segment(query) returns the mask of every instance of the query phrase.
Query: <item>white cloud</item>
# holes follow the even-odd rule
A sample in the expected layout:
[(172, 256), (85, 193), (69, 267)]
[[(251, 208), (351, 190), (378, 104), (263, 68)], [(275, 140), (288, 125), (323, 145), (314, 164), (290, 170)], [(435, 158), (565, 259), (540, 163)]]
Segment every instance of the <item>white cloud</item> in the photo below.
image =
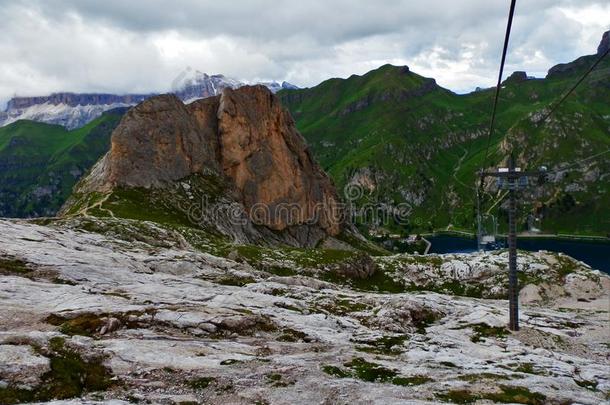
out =
[[(312, 0), (305, 2), (282, 2), (262, 0), (224, 2), (187, 0), (168, 2), (157, 0), (140, 1), (108, 0), (0, 0), (0, 19), (4, 22), (0, 42), (0, 101), (15, 95), (46, 94), (53, 91), (104, 92), (147, 92), (168, 90), (174, 78), (187, 67), (211, 73), (221, 73), (248, 81), (273, 79), (290, 81), (302, 86), (312, 86), (328, 78), (362, 74), (385, 63), (408, 64), (413, 71), (435, 78), (442, 85), (459, 92), (493, 84), (496, 78), (508, 4), (486, 0), (444, 1), (389, 0), (372, 2), (348, 0)], [(583, 54), (594, 53), (602, 32), (609, 29), (610, 5), (600, 0), (539, 0), (518, 3), (506, 74), (522, 69), (539, 76), (554, 64), (571, 60)]]

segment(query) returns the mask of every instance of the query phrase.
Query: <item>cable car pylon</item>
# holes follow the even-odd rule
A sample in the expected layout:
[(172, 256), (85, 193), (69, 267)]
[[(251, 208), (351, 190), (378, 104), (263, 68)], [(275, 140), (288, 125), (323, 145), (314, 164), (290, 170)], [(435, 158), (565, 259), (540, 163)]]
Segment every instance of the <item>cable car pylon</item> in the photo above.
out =
[[(515, 165), (514, 153), (510, 154), (507, 168), (500, 168), (495, 172), (480, 172), (481, 182), (487, 177), (494, 177), (498, 179), (498, 188), (508, 190), (509, 204), (508, 238), (509, 260), (509, 290), (508, 294), (509, 300), (509, 329), (513, 331), (519, 331), (518, 297), (519, 291), (517, 271), (517, 235), (516, 230), (517, 198), (516, 194), (518, 190), (522, 190), (528, 187), (528, 177), (536, 177), (543, 180), (547, 170), (533, 171), (525, 172)], [(482, 230), (480, 203), (480, 199), (477, 207), (478, 225), (479, 248), (483, 239)]]

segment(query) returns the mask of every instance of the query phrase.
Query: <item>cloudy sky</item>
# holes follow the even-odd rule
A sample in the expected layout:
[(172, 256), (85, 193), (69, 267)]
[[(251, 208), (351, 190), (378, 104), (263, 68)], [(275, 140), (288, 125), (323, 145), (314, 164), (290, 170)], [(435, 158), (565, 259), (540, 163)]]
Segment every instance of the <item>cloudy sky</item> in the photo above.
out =
[[(212, 73), (220, 73), (247, 81), (275, 79), (289, 81), (300, 86), (312, 86), (328, 78), (361, 74), (386, 63), (409, 65), (413, 71), (436, 79), (440, 84), (457, 92), (469, 91), (478, 86), (492, 86), (497, 70), (510, 0), (249, 0), (217, 1), (193, 0), (0, 0), (0, 105), (14, 95), (42, 95), (56, 91), (127, 93), (170, 90), (173, 80), (187, 68)], [(517, 6), (507, 73), (521, 69), (542, 77), (551, 65), (595, 52), (602, 33), (610, 28), (610, 2), (606, 0), (519, 0)]]

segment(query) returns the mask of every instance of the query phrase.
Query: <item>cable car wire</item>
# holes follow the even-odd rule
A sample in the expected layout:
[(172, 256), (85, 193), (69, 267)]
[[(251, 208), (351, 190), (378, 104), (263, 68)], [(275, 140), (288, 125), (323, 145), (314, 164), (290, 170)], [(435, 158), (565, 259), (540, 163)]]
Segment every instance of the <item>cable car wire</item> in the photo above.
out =
[[(486, 167), (492, 135), (495, 128), (495, 123), (498, 103), (504, 69), (508, 48), (510, 36), (514, 15), (516, 4), (516, 0), (511, 0), (511, 2), (507, 24), (500, 67), (495, 94), (492, 111), (485, 155), (481, 171)], [(479, 188), (483, 188), (484, 178), (482, 175), (481, 178)]]

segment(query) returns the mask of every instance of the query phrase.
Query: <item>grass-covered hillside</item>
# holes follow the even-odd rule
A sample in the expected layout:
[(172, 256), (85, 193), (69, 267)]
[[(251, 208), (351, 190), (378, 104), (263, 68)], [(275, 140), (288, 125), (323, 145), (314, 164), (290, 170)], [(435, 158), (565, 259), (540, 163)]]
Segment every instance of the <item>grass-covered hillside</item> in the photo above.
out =
[(82, 128), (70, 131), (61, 126), (28, 121), (19, 121), (0, 129), (0, 217), (29, 217), (55, 214), (70, 194), (75, 183), (109, 148), (111, 131), (117, 126), (124, 111), (116, 110), (107, 113)]
[[(413, 209), (407, 226), (387, 226), (390, 230), (421, 231), (450, 227), (470, 231), (474, 229), (476, 174), (484, 159), (494, 88), (463, 95), (454, 94), (404, 67), (386, 65), (362, 76), (328, 80), (313, 88), (284, 91), (280, 94), (323, 167), (333, 178), (340, 189), (348, 185), (358, 185), (364, 193), (350, 192), (362, 204), (367, 201), (382, 202), (392, 207), (405, 202)], [(537, 169), (541, 164), (552, 170), (566, 167), (579, 160), (610, 149), (610, 58), (606, 58), (590, 76), (545, 124), (537, 124), (535, 120), (565, 93), (598, 56), (584, 56), (573, 63), (556, 66), (545, 79), (532, 79), (523, 74), (513, 74), (503, 84), (497, 119), (497, 128), (491, 140), (488, 168), (494, 168), (506, 160), (510, 150), (515, 150), (519, 165), (525, 169)], [(610, 233), (610, 175), (610, 152), (551, 176), (549, 184), (529, 189), (521, 210), (521, 230), (526, 230), (528, 222), (548, 233), (603, 235)], [(494, 181), (488, 180), (484, 211), (498, 216), (501, 231), (506, 219), (504, 194), (496, 191)]]

